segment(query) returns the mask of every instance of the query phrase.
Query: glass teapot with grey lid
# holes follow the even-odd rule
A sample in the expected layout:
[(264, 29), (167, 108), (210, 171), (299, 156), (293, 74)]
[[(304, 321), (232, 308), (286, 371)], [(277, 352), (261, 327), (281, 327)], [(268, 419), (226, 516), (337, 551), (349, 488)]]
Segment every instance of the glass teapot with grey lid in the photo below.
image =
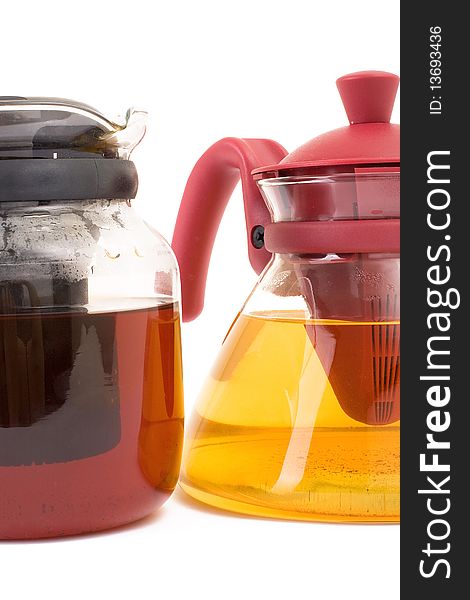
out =
[(137, 171), (129, 156), (145, 134), (146, 113), (131, 109), (120, 123), (113, 122), (91, 107), (65, 99), (2, 97), (0, 101), (0, 488), (0, 538), (34, 538), (85, 532), (120, 525), (147, 515), (170, 494), (177, 482), (183, 434), (182, 377), (180, 344), (178, 271), (175, 259), (166, 241), (141, 220), (130, 204), (138, 189)]

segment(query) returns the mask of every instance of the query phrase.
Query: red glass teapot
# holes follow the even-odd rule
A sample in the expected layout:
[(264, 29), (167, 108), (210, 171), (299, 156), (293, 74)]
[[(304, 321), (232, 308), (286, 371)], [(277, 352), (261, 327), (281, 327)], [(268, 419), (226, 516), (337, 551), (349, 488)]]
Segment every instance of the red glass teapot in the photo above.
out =
[(215, 144), (201, 157), (189, 178), (176, 224), (173, 246), (180, 265), (183, 296), (183, 318), (194, 319), (203, 308), (205, 281), (213, 243), (226, 204), (241, 176), (245, 207), (249, 260), (261, 278), (229, 331), (194, 412), (188, 436), (181, 485), (193, 497), (216, 506), (245, 513), (299, 519), (354, 521), (396, 521), (399, 517), (399, 381), (400, 377), (399, 272), (399, 126), (389, 123), (398, 84), (397, 76), (374, 71), (351, 74), (338, 80), (338, 87), (351, 125), (319, 136), (288, 155), (281, 145), (269, 140), (227, 138)]

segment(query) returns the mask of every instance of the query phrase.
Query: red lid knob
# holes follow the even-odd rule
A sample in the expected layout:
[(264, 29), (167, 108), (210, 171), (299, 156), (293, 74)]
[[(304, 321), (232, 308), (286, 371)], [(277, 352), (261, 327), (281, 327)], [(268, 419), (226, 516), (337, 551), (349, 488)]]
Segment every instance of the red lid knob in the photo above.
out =
[(382, 122), (389, 122), (391, 116), (399, 81), (399, 77), (391, 73), (378, 71), (363, 71), (345, 75), (337, 80), (337, 86), (340, 93), (350, 124)]

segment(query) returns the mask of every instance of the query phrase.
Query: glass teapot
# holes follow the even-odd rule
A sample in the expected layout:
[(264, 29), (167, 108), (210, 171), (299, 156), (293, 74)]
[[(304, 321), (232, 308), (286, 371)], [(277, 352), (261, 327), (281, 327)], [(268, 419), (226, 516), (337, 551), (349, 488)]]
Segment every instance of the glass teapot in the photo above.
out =
[(130, 204), (137, 191), (137, 172), (128, 156), (145, 133), (145, 112), (129, 110), (123, 123), (114, 123), (89, 106), (63, 99), (4, 97), (0, 99), (0, 486), (0, 538), (37, 538), (86, 532), (117, 526), (147, 515), (167, 498), (177, 483), (183, 439), (183, 407), (179, 312), (179, 285), (177, 264), (168, 243), (136, 216)]
[(200, 397), (189, 428), (181, 480), (182, 488), (196, 499), (221, 508), (254, 515), (311, 520), (392, 522), (399, 520), (399, 381), (400, 377), (399, 272), (399, 126), (389, 124), (399, 78), (384, 72), (360, 72), (340, 78), (337, 83), (351, 125), (317, 137), (289, 155), (276, 141), (227, 138), (215, 144), (198, 161), (187, 183), (172, 244), (180, 264), (183, 295), (183, 319), (193, 319), (202, 311), (206, 276), (212, 246), (223, 211), (240, 176), (242, 181), (250, 262), (261, 277), (228, 333)]

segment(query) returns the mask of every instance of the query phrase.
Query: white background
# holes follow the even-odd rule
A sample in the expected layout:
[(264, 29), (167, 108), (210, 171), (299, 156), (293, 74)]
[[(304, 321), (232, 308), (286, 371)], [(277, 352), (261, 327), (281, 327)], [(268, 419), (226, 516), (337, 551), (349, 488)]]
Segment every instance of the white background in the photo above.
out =
[[(232, 0), (162, 1), (158, 0), (3, 1), (1, 5), (2, 52), (0, 95), (37, 95), (70, 97), (93, 105), (111, 116), (124, 112), (128, 106), (137, 105), (150, 111), (148, 134), (134, 156), (142, 179), (136, 209), (170, 240), (184, 183), (197, 157), (216, 140), (224, 136), (272, 137), (291, 150), (319, 133), (347, 123), (334, 82), (339, 75), (358, 70), (375, 69), (399, 72), (399, 1)], [(0, 596), (9, 600), (33, 598), (63, 599), (179, 598), (208, 599), (254, 598), (399, 599), (399, 527), (390, 526), (331, 525), (242, 518), (203, 508), (178, 491), (161, 511), (141, 523), (110, 533), (58, 541), (0, 544)], [(198, 391), (230, 323), (256, 280), (249, 266), (244, 245), (242, 198), (237, 190), (224, 217), (209, 274), (205, 313), (196, 322), (186, 325), (183, 332), (187, 415), (192, 410)]]

